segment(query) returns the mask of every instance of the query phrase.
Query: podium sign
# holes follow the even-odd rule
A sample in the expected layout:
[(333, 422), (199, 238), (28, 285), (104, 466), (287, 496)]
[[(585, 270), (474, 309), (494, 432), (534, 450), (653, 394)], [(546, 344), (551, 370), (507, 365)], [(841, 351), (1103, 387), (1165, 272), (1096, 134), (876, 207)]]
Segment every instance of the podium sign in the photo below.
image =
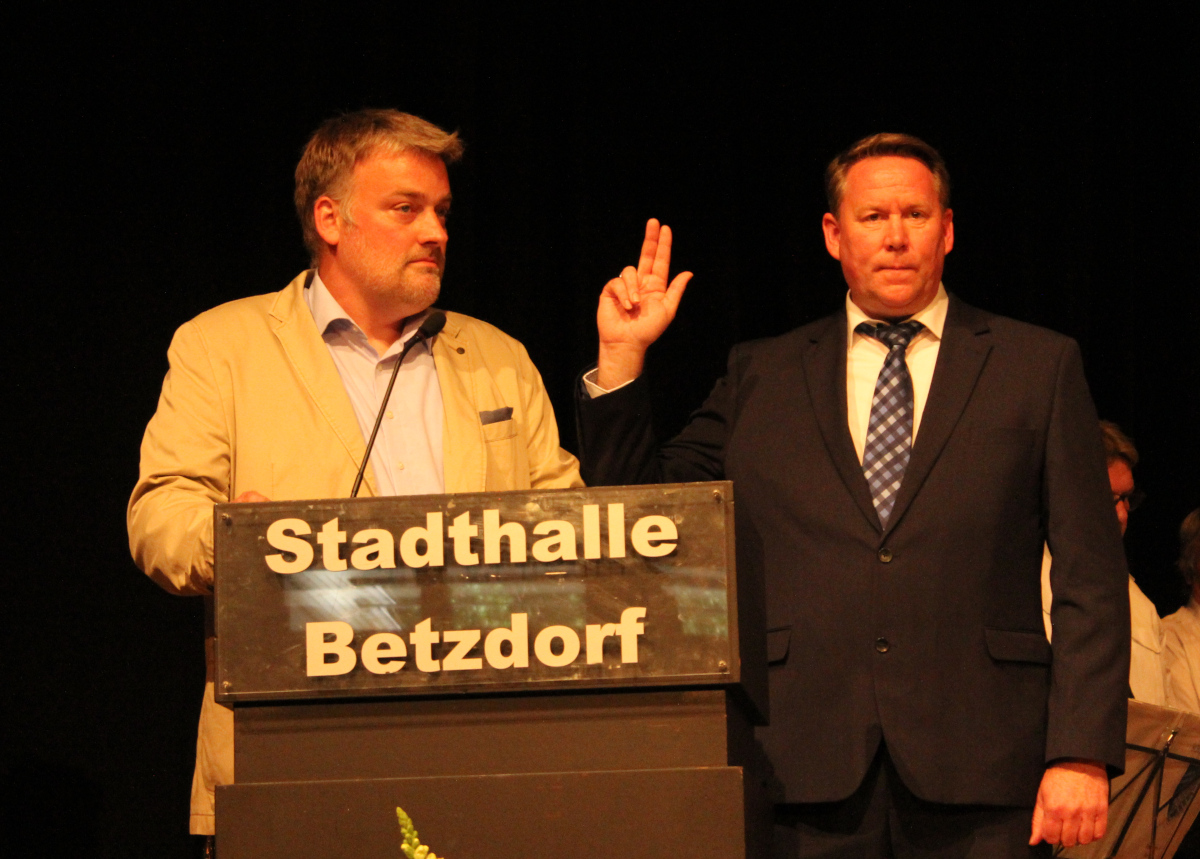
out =
[(735, 574), (732, 485), (724, 483), (218, 505), (215, 512), (217, 698), (234, 707), (235, 783), (217, 788), (217, 834), (224, 859), (314, 859), (334, 855), (398, 855), (397, 806), (411, 814), (438, 853), (462, 857), (685, 855), (717, 859), (764, 855), (770, 830), (764, 766), (752, 729), (768, 713), (762, 579), (740, 581)]
[(215, 510), (217, 699), (228, 704), (308, 699), (616, 687), (734, 685), (743, 682), (735, 582), (732, 485), (719, 482), (636, 487), (218, 505)]

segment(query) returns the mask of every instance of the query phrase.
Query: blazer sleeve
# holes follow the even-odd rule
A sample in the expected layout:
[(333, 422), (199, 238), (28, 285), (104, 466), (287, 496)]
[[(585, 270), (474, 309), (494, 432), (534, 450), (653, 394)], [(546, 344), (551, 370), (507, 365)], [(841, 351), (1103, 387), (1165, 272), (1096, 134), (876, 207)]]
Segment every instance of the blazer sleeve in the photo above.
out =
[(737, 406), (739, 383), (749, 359), (745, 347), (737, 346), (731, 350), (725, 375), (718, 381), (702, 406), (691, 414), (683, 432), (660, 446), (653, 422), (650, 387), (644, 374), (629, 384), (608, 394), (593, 398), (588, 396), (581, 379), (576, 390), (576, 418), (581, 465), (585, 482), (591, 485), (634, 485), (652, 483), (724, 480), (724, 460)]
[(1053, 656), (1046, 753), (1047, 762), (1067, 757), (1103, 761), (1115, 772), (1123, 771), (1130, 655), (1130, 616), (1127, 567), (1105, 467), (1105, 458), (1095, 410), (1085, 381), (1080, 353), (1074, 341), (1069, 341), (1060, 358), (1046, 447), (1043, 487), (1051, 563)]
[(216, 381), (213, 364), (200, 326), (193, 320), (178, 329), (168, 352), (169, 365), (156, 412), (148, 424), (141, 447), (140, 473), (126, 512), (131, 553), (137, 565), (163, 588), (175, 594), (211, 594), (213, 579), (213, 504), (228, 501), (232, 466), (231, 420)]

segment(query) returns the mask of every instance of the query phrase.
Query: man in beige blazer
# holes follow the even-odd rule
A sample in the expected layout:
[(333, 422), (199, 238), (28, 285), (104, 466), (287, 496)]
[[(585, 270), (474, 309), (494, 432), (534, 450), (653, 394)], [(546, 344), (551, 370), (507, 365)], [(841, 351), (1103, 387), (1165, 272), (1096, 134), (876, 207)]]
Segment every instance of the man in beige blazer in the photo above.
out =
[[(206, 596), (208, 674), (202, 707), (192, 799), (191, 832), (210, 836), (214, 831), (213, 789), (233, 780), (232, 713), (214, 702), (210, 596), (213, 582), (212, 505), (219, 502), (341, 497), (349, 495), (383, 391), (377, 377), (414, 333), (438, 296), (447, 240), (445, 221), (450, 199), (446, 165), (462, 153), (459, 139), (418, 118), (393, 111), (369, 110), (330, 119), (313, 135), (297, 169), (296, 204), (316, 268), (300, 274), (280, 292), (233, 301), (202, 314), (179, 328), (168, 352), (170, 367), (142, 444), (140, 475), (128, 507), (131, 552), (138, 566), (170, 593)], [(449, 312), (442, 333), (411, 351), (389, 404), (389, 419), (406, 384), (425, 383), (419, 402), (431, 444), (440, 433), (440, 445), (421, 462), (372, 457), (361, 494), (388, 494), (381, 490), (455, 493), (580, 486), (578, 462), (561, 448), (554, 414), (538, 373), (521, 344), (486, 323)], [(406, 464), (423, 467), (424, 482), (410, 483)], [(322, 329), (315, 319), (331, 317)]]

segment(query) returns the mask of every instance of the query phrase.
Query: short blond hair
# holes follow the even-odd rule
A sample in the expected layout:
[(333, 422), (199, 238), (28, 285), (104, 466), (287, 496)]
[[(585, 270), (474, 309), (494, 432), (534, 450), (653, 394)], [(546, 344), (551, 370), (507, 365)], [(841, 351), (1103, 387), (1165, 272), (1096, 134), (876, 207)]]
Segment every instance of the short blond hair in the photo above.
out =
[(880, 133), (863, 138), (835, 157), (826, 168), (826, 193), (829, 212), (836, 217), (844, 193), (848, 171), (854, 164), (869, 158), (891, 156), (910, 158), (920, 161), (932, 172), (940, 204), (943, 209), (948, 209), (950, 201), (950, 177), (942, 156), (933, 147), (914, 136), (896, 133)]
[(464, 146), (457, 132), (447, 132), (422, 118), (391, 109), (365, 109), (340, 115), (325, 121), (310, 138), (296, 167), (294, 201), (302, 229), (304, 241), (312, 259), (316, 261), (324, 245), (315, 227), (314, 206), (319, 197), (328, 196), (340, 202), (344, 200), (355, 165), (380, 150), (392, 153), (422, 151), (449, 164), (461, 159)]
[(1139, 455), (1132, 439), (1124, 433), (1118, 425), (1110, 421), (1101, 420), (1100, 425), (1106, 456), (1106, 461), (1110, 465), (1118, 459), (1124, 460), (1131, 469), (1137, 465), (1139, 460)]

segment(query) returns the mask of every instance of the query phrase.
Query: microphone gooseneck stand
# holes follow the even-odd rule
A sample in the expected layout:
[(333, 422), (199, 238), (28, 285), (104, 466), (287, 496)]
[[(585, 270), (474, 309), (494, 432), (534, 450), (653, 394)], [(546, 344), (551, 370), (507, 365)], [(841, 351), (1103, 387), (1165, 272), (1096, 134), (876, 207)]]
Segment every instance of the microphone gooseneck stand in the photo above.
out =
[(367, 443), (365, 453), (354, 482), (350, 497), (357, 497), (377, 434), (402, 362), (410, 350), (419, 343), (427, 341), (442, 330), (446, 321), (445, 313), (439, 310), (434, 310), (421, 325), (415, 334), (404, 347), (397, 360), (390, 378), (369, 439)]

